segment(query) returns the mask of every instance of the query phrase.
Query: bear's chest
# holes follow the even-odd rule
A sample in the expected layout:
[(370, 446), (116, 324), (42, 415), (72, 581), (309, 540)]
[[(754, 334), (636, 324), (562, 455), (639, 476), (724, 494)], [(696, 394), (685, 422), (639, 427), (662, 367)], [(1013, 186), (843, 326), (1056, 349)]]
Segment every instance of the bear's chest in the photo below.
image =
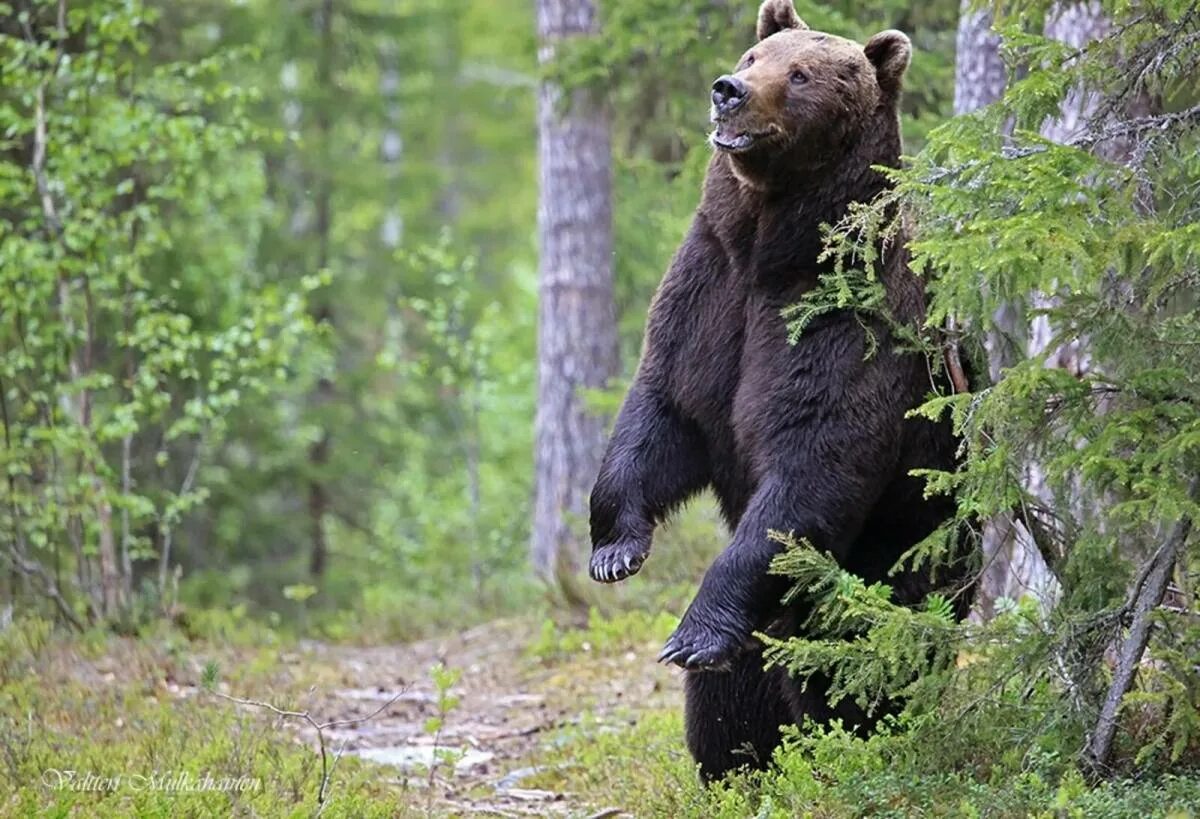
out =
[(771, 289), (751, 286), (744, 274), (727, 281), (725, 286), (709, 287), (690, 302), (689, 330), (677, 348), (671, 380), (676, 403), (686, 416), (696, 421), (705, 434), (710, 452), (716, 461), (727, 461), (750, 474), (757, 473), (761, 454), (755, 452), (771, 439), (771, 427), (793, 420), (808, 396), (814, 395), (821, 375), (820, 361), (813, 344), (791, 345), (788, 341), (788, 320), (783, 317), (783, 308), (795, 303), (802, 291), (793, 288)]
[(782, 311), (799, 300), (817, 281), (819, 237), (778, 220), (755, 219), (714, 229), (709, 265), (698, 273), (668, 280), (656, 306), (660, 327), (673, 326), (669, 339), (672, 394), (679, 408), (703, 430), (714, 466), (727, 465), (745, 476), (758, 472), (756, 450), (769, 445), (771, 427), (794, 419), (793, 405), (815, 392), (808, 386), (819, 378), (820, 368), (811, 344), (788, 344), (788, 321)]
[(761, 471), (780, 429), (803, 423), (822, 393), (826, 366), (820, 353), (828, 328), (818, 328), (817, 333), (807, 333), (802, 343), (789, 344), (789, 320), (782, 315), (784, 308), (795, 303), (796, 298), (778, 293), (754, 292), (747, 297), (744, 307), (744, 336), (739, 356), (738, 379), (730, 407), (730, 422), (738, 455), (747, 460), (755, 474)]
[(683, 413), (698, 423), (712, 443), (718, 438), (728, 437), (733, 399), (740, 376), (741, 358), (746, 329), (743, 321), (746, 293), (729, 278), (723, 277), (721, 281), (706, 282), (688, 303), (687, 332), (680, 335), (680, 343), (673, 360), (672, 391), (676, 401)]

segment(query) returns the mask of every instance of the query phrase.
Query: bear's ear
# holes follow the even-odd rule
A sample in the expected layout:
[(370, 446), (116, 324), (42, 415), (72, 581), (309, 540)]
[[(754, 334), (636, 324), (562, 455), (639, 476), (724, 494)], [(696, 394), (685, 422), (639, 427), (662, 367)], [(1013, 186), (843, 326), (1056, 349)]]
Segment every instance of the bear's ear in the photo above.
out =
[(910, 62), (912, 49), (910, 39), (900, 31), (888, 30), (872, 36), (864, 47), (865, 55), (875, 68), (879, 86), (886, 94), (894, 94), (899, 90), (902, 78)]
[(764, 0), (759, 10), (757, 21), (757, 38), (762, 40), (784, 29), (808, 30), (808, 26), (802, 21), (795, 10), (792, 0)]

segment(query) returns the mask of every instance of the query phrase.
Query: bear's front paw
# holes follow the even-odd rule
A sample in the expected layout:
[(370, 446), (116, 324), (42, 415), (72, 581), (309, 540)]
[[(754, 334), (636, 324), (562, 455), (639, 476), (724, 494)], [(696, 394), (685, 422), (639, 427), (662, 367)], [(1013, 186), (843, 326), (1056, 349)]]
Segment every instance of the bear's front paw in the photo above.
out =
[(672, 663), (689, 670), (723, 671), (728, 669), (731, 660), (743, 650), (750, 638), (752, 628), (740, 623), (728, 623), (719, 628), (702, 622), (689, 611), (665, 645), (658, 658), (659, 662)]
[(649, 553), (649, 544), (634, 540), (621, 540), (599, 547), (592, 552), (589, 568), (589, 574), (593, 580), (605, 583), (613, 583), (626, 579), (639, 571)]

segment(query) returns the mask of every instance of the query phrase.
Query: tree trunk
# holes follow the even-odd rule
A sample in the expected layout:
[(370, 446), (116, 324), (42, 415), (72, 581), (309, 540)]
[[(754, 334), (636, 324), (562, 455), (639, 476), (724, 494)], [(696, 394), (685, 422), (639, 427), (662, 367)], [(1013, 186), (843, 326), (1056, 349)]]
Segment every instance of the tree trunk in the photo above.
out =
[[(1049, 545), (1038, 543), (1036, 512), (1026, 510), (1024, 515), (1004, 514), (985, 522), (983, 533), (984, 566), (976, 607), (984, 618), (991, 616), (997, 598), (1018, 598), (1029, 592), (1049, 606), (1058, 593), (1058, 582), (1042, 553)], [(999, 38), (990, 31), (990, 13), (970, 10), (970, 0), (964, 0), (959, 29), (955, 103), (956, 113), (965, 113), (996, 100), (1004, 89), (1004, 67), (999, 56)], [(1016, 305), (1005, 305), (994, 317), (994, 326), (986, 340), (990, 377), (994, 383), (1019, 357), (1045, 354), (1054, 334), (1046, 316), (1036, 316), (1027, 324)], [(1098, 2), (1092, 1), (1057, 6), (1046, 16), (1045, 35), (1077, 47), (1106, 34), (1110, 25)], [(1047, 121), (1041, 130), (1047, 138), (1062, 142), (1075, 137), (1097, 109), (1101, 98), (1096, 92), (1078, 88), (1068, 93), (1061, 106), (1059, 117)], [(1075, 339), (1050, 352), (1047, 365), (1063, 368), (1078, 376), (1086, 373), (1091, 365), (1086, 339)], [(1039, 464), (1031, 460), (1023, 466), (1024, 489), (1048, 509), (1055, 505)], [(1029, 296), (1029, 307), (1035, 310), (1051, 304), (1054, 294), (1034, 293)]]
[[(1057, 4), (1048, 12), (1044, 32), (1045, 36), (1077, 49), (1092, 41), (1103, 38), (1111, 28), (1111, 23), (1104, 13), (1098, 0), (1087, 0), (1080, 3)], [(1069, 92), (1061, 105), (1058, 117), (1047, 121), (1042, 128), (1042, 135), (1057, 142), (1066, 142), (1079, 135), (1098, 108), (1102, 97), (1097, 91), (1076, 87)]]
[[(1096, 0), (1087, 0), (1081, 3), (1058, 4), (1048, 13), (1045, 25), (1045, 35), (1075, 48), (1081, 48), (1089, 42), (1104, 37), (1112, 26)], [(1096, 91), (1076, 86), (1068, 92), (1061, 105), (1058, 117), (1047, 120), (1041, 128), (1043, 136), (1056, 142), (1064, 143), (1081, 134), (1098, 109), (1102, 96)], [(1052, 351), (1046, 365), (1065, 369), (1077, 376), (1085, 375), (1092, 367), (1085, 339), (1074, 339)], [(1031, 324), (1027, 352), (1031, 356), (1045, 354), (1053, 338), (1053, 331), (1046, 316), (1035, 316)], [(1032, 305), (1035, 309), (1047, 306), (1056, 297), (1052, 294), (1034, 294)]]
[[(1122, 614), (1126, 627), (1109, 648), (1117, 660), (1110, 686), (1102, 702), (1096, 722), (1086, 739), (1080, 760), (1086, 772), (1095, 778), (1111, 774), (1109, 763), (1122, 705), (1144, 660), (1151, 633), (1155, 610), (1161, 605), (1174, 570), (1192, 530), (1192, 521), (1185, 516), (1173, 524), (1159, 548), (1141, 563), (1138, 575), (1133, 581)], [(1079, 49), (1108, 35), (1113, 27), (1097, 0), (1057, 5), (1047, 15), (1045, 35)], [(1075, 338), (1051, 350), (1055, 330), (1044, 315), (1033, 320), (1029, 342), (1030, 356), (1049, 352), (1046, 365), (1062, 368), (1078, 377), (1103, 370), (1103, 362), (1093, 361), (1088, 338)], [(1041, 134), (1057, 142), (1069, 142), (1101, 124), (1094, 121), (1101, 112), (1102, 93), (1081, 86), (1070, 89), (1060, 108), (1060, 115), (1044, 123)], [(1085, 488), (1078, 481), (1068, 500), (1073, 518), (1094, 517), (1113, 501)], [(1098, 142), (1092, 150), (1105, 159), (1120, 163), (1128, 162), (1133, 145), (1128, 138)], [(1150, 101), (1143, 94), (1123, 103), (1123, 110), (1104, 117), (1141, 116), (1149, 113)], [(1058, 296), (1051, 294), (1034, 294), (1034, 306), (1051, 305)], [(1200, 478), (1192, 481), (1188, 495), (1194, 500), (1200, 490)], [(1045, 488), (1032, 481), (1030, 489), (1046, 498)], [(1107, 286), (1119, 288), (1121, 284), (1109, 273)], [(1029, 464), (1035, 481), (1038, 475), (1037, 464)], [(1128, 547), (1120, 550), (1130, 556)]]
[(967, 114), (993, 103), (1000, 99), (1004, 92), (1007, 80), (1007, 72), (999, 51), (1001, 39), (992, 29), (992, 14), (986, 10), (972, 10), (972, 0), (963, 0), (956, 42), (954, 110), (955, 115)]
[[(582, 390), (604, 387), (617, 371), (617, 340), (613, 293), (610, 129), (604, 102), (588, 91), (575, 91), (566, 99), (557, 86), (543, 81), (538, 94), (540, 193), (538, 216), (539, 245), (538, 405), (535, 426), (535, 459), (536, 481), (532, 543), (533, 564), (540, 578), (561, 583), (581, 567), (586, 551), (585, 527), (588, 492), (599, 467), (606, 430), (605, 419), (587, 411)], [(592, 0), (537, 0), (540, 63), (552, 61), (556, 44), (567, 38), (597, 33), (596, 9)]]
[[(993, 615), (996, 601), (1002, 597), (1017, 599), (1027, 592), (1041, 596), (1046, 579), (1045, 565), (1029, 533), (1015, 515), (1007, 513), (985, 521), (982, 534), (983, 566), (976, 598), (976, 612), (986, 620)], [(963, 0), (957, 36), (954, 109), (956, 115), (967, 114), (998, 101), (1005, 91), (1008, 73), (1000, 54), (1001, 37), (992, 30), (992, 14), (987, 10), (973, 10), (971, 0)], [(989, 377), (993, 383), (999, 380), (1005, 368), (1012, 366), (1023, 352), (1026, 331), (1017, 305), (1004, 305), (995, 315), (985, 340), (988, 357)]]
[[(334, 11), (333, 0), (323, 0), (317, 22), (320, 34), (317, 73), (317, 83), (322, 96), (316, 110), (316, 123), (321, 157), (315, 196), (317, 252), (317, 271), (323, 270), (328, 266), (331, 225), (332, 170), (330, 144), (332, 125), (328, 108), (336, 92), (332, 79), (332, 23)], [(329, 505), (329, 495), (324, 476), (332, 444), (330, 429), (324, 419), (320, 419), (321, 428), (318, 438), (309, 448), (308, 510), (310, 525), (310, 574), (318, 579), (325, 572), (328, 553), (325, 520)], [(313, 397), (313, 405), (319, 415), (331, 402), (334, 394), (332, 374), (319, 377)], [(334, 320), (332, 307), (325, 296), (313, 301), (312, 315), (317, 324), (332, 324)]]
[[(385, 248), (394, 249), (400, 246), (403, 235), (403, 218), (398, 205), (400, 185), (400, 165), (404, 145), (401, 130), (401, 79), (399, 55), (394, 43), (384, 44), (380, 59), (380, 72), (379, 95), (384, 100), (383, 111), (384, 125), (380, 149), (380, 161), (383, 166), (383, 173), (388, 182), (387, 189), (389, 201), (385, 209), (380, 227), (380, 241)], [(389, 317), (392, 313), (394, 300), (389, 298)]]
[[(76, 470), (94, 495), (97, 535), (97, 554), (100, 572), (98, 588), (89, 583), (80, 584), (91, 593), (93, 611), (99, 619), (110, 621), (125, 610), (125, 599), (113, 532), (111, 501), (94, 459), (102, 456), (81, 453), (76, 456)], [(49, 79), (38, 86), (34, 99), (34, 140), (31, 166), (48, 234), (54, 242), (63, 242), (63, 223), (45, 168), (48, 147), (46, 91)], [(67, 364), (70, 383), (77, 384), (92, 373), (95, 336), (95, 312), (88, 278), (84, 273), (80, 278), (80, 289), (83, 297), (82, 328), (83, 344), (68, 351)], [(75, 345), (77, 332), (74, 299), (75, 283), (65, 269), (59, 276), (56, 289), (57, 307), (64, 332), (69, 344)], [(64, 390), (61, 400), (66, 415), (74, 420), (87, 438), (94, 438), (91, 407), (91, 389), (84, 388), (76, 395)], [(56, 28), (59, 44), (55, 59), (55, 71), (62, 58), (67, 35), (66, 22), (67, 8), (64, 0), (57, 3)], [(77, 550), (78, 569), (82, 572), (89, 562), (82, 548), (86, 535), (83, 520), (77, 522), (80, 533)]]

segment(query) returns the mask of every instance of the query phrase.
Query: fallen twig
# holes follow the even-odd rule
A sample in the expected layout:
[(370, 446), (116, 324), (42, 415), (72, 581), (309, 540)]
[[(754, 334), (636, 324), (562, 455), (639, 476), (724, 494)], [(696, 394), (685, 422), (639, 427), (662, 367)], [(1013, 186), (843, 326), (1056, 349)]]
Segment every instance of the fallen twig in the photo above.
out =
[(369, 714), (363, 717), (317, 722), (308, 710), (300, 711), (284, 709), (268, 702), (237, 697), (210, 689), (215, 696), (238, 705), (263, 709), (280, 717), (303, 720), (316, 731), (320, 751), (322, 770), (322, 777), (317, 797), (318, 808), (314, 816), (320, 816), (326, 805), (332, 775), (337, 763), (343, 755), (348, 739), (342, 741), (331, 761), (324, 732), (332, 728), (354, 726), (370, 721), (382, 713), (401, 698), (408, 691), (406, 686)]

